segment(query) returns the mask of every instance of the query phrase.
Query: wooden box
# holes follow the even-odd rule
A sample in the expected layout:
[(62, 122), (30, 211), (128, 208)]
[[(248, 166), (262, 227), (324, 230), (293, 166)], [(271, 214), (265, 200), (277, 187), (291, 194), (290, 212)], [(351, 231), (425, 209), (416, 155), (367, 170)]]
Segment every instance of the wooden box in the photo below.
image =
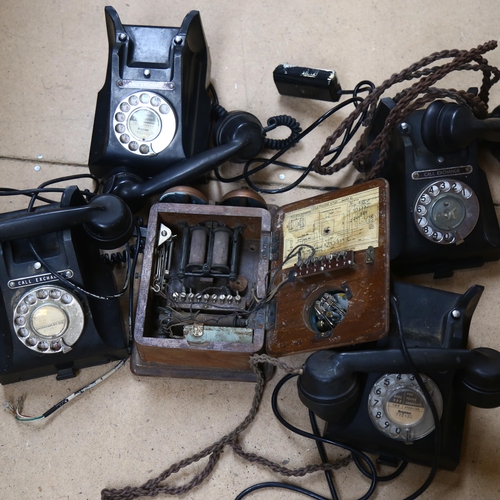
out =
[[(384, 180), (378, 179), (271, 210), (250, 207), (172, 203), (157, 203), (150, 211), (134, 334), (135, 343), (131, 366), (134, 373), (141, 375), (190, 377), (212, 379), (255, 380), (248, 361), (251, 354), (266, 352), (274, 357), (376, 340), (387, 334), (389, 324), (388, 185)], [(168, 256), (160, 247), (170, 244)]]

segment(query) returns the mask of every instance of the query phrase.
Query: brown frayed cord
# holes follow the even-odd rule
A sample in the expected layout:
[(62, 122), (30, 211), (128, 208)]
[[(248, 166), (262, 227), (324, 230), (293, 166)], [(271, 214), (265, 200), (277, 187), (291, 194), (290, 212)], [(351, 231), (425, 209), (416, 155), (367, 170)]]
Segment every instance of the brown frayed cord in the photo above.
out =
[(284, 476), (291, 477), (301, 477), (314, 472), (339, 470), (339, 469), (348, 465), (352, 460), (351, 454), (336, 462), (332, 463), (309, 465), (305, 467), (294, 469), (289, 469), (256, 454), (245, 452), (239, 444), (235, 442), (231, 442), (230, 445), (235, 453), (239, 456), (252, 463), (256, 463), (267, 467), (273, 471)]
[[(479, 116), (484, 116), (491, 87), (500, 80), (500, 69), (489, 65), (483, 54), (496, 48), (497, 42), (492, 40), (468, 51), (455, 49), (438, 52), (422, 59), (399, 73), (394, 74), (371, 92), (326, 140), (324, 144), (311, 163), (314, 170), (323, 175), (330, 175), (337, 172), (351, 163), (359, 164), (372, 152), (376, 149), (380, 149), (379, 159), (372, 169), (370, 177), (376, 176), (388, 157), (390, 135), (393, 128), (410, 114), (436, 98), (435, 90), (429, 92), (435, 83), (453, 71), (466, 70), (482, 71), (483, 75), (481, 88), (477, 97), (463, 92), (443, 91), (455, 96), (454, 99), (465, 99), (467, 103), (474, 102), (472, 109)], [(323, 166), (321, 162), (344, 132), (352, 126), (358, 117), (366, 113), (368, 118), (372, 118), (376, 106), (383, 93), (395, 84), (410, 80), (420, 78), (418, 82), (399, 94), (400, 98), (389, 114), (383, 129), (368, 148), (363, 149), (363, 139), (359, 140), (352, 151), (341, 161), (331, 166)], [(451, 62), (429, 68), (425, 68), (439, 59), (453, 58)], [(423, 94), (422, 98), (417, 97)]]
[[(313, 472), (337, 469), (346, 465), (351, 461), (351, 456), (347, 457), (337, 462), (318, 465), (311, 465), (298, 469), (289, 469), (251, 453), (246, 453), (237, 442), (238, 435), (249, 426), (256, 416), (261, 400), (265, 382), (262, 372), (258, 364), (269, 363), (281, 369), (290, 374), (301, 374), (303, 369), (296, 369), (277, 359), (266, 355), (252, 355), (249, 360), (257, 378), (252, 406), (246, 418), (231, 432), (200, 452), (186, 459), (180, 461), (172, 465), (158, 476), (137, 487), (128, 486), (121, 489), (102, 489), (101, 494), (101, 500), (130, 500), (141, 497), (152, 497), (160, 494), (171, 495), (180, 495), (187, 492), (202, 483), (212, 471), (220, 457), (224, 447), (229, 444), (236, 454), (248, 461), (266, 466), (278, 473), (287, 476), (302, 476)], [(204, 469), (186, 484), (179, 486), (161, 486), (160, 484), (172, 475), (207, 456), (209, 457), (208, 462)]]

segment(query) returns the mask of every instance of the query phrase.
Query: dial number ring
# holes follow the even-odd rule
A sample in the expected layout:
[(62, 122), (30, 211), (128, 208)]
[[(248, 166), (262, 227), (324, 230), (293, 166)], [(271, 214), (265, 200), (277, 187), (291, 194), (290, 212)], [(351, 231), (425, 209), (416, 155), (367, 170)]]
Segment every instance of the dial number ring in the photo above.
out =
[(426, 239), (439, 244), (460, 244), (472, 231), (478, 222), (480, 209), (478, 199), (473, 190), (467, 184), (450, 179), (443, 179), (429, 184), (418, 194), (413, 210), (413, 219), (418, 230)]
[(28, 348), (39, 353), (50, 354), (63, 352), (68, 352), (82, 334), (85, 322), (83, 309), (78, 299), (66, 289), (56, 286), (45, 286), (32, 288), (20, 297), (13, 311), (13, 327), (19, 340)]
[[(387, 374), (376, 381), (369, 394), (368, 401), (368, 413), (373, 424), (379, 431), (391, 438), (409, 443), (424, 437), (434, 430), (434, 422), (431, 411), (420, 388), (413, 375), (405, 374)], [(442, 396), (436, 384), (426, 374), (421, 376), (435, 404), (440, 418), (442, 414), (443, 404)]]
[(140, 156), (155, 156), (167, 148), (173, 140), (177, 126), (175, 114), (169, 103), (160, 95), (147, 91), (140, 91), (126, 97), (117, 106), (113, 116), (113, 130), (118, 141), (127, 151)]

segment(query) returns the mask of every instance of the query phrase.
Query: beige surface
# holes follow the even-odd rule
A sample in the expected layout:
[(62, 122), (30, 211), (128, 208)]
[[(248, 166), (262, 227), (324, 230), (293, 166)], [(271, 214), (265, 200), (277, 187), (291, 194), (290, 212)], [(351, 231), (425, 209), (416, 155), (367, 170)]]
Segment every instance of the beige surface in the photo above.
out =
[[(276, 2), (265, 0), (246, 1), (240, 0), (165, 2), (146, 0), (139, 2), (115, 1), (114, 5), (125, 24), (179, 25), (189, 9), (200, 9), (212, 57), (212, 78), (225, 108), (248, 110), (264, 121), (272, 114), (291, 113), (306, 126), (328, 108), (328, 104), (280, 97), (274, 87), (271, 73), (278, 64), (288, 62), (312, 67), (337, 69), (343, 88), (351, 88), (364, 77), (378, 82), (431, 52), (448, 48), (469, 48), (498, 37), (500, 22), (497, 2), (486, 0), (474, 4), (467, 0), (375, 1), (324, 0)], [(252, 384), (134, 377), (126, 367), (112, 378), (43, 423), (19, 424), (6, 412), (0, 413), (0, 497), (4, 500), (97, 499), (102, 488), (141, 484), (175, 461), (195, 453), (238, 424), (247, 412), (253, 393)], [(48, 178), (85, 169), (91, 134), (96, 94), (105, 79), (107, 44), (103, 10), (105, 2), (96, 0), (68, 1), (2, 0), (0, 19), (0, 164), (3, 186), (33, 187)], [(446, 499), (493, 498), (500, 497), (500, 410), (469, 410), (462, 465), (454, 472), (440, 472), (424, 498)], [(282, 373), (278, 372), (267, 390), (260, 414), (241, 440), (246, 449), (296, 468), (318, 460), (315, 445), (286, 431), (271, 415), (269, 394)], [(487, 287), (473, 320), (471, 332), (472, 344), (499, 348), (500, 263), (496, 262), (477, 270), (459, 272), (454, 278), (434, 283), (429, 276), (419, 277), (418, 282), (462, 293), (473, 282)], [(230, 499), (250, 484), (280, 478), (260, 467), (245, 463), (226, 450), (210, 479), (182, 499)], [(0, 387), (0, 399), (13, 401), (20, 395), (26, 395), (26, 412), (37, 414), (104, 372), (106, 366), (84, 370), (78, 378), (62, 382), (47, 378)], [(403, 498), (421, 485), (429, 470), (411, 465), (399, 481), (381, 487), (375, 498)], [(365, 492), (368, 483), (351, 467), (335, 475), (341, 498), (355, 499)], [(294, 161), (307, 163), (341, 117), (337, 117), (294, 150)], [(284, 392), (281, 404), (285, 414), (299, 426), (307, 427), (307, 416), (291, 384)], [(307, 479), (290, 481), (326, 495), (324, 476), (316, 474)], [(314, 194), (311, 190), (300, 189), (290, 194), (267, 198), (278, 205)], [(267, 490), (248, 497), (272, 499), (305, 498), (283, 492)], [(475, 76), (448, 78), (447, 86), (459, 88), (478, 83)], [(493, 182), (499, 181), (495, 162), (487, 155), (484, 160)], [(308, 185), (350, 182), (346, 179), (308, 179)], [(20, 206), (20, 200), (0, 200), (2, 211)], [(215, 199), (230, 188), (213, 184), (209, 188)], [(488, 56), (492, 63), (500, 66), (500, 48)], [(492, 94), (492, 105), (500, 104), (500, 86)], [(500, 188), (492, 187), (496, 203), (500, 202)], [(278, 170), (265, 181), (278, 181)], [(298, 366), (302, 357), (287, 360)]]

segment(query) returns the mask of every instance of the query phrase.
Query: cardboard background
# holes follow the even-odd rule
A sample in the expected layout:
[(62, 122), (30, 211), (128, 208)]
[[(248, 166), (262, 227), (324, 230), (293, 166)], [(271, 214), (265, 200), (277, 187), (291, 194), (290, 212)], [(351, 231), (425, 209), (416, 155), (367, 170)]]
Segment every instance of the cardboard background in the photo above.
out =
[[(277, 64), (286, 63), (337, 70), (343, 88), (348, 89), (364, 78), (378, 83), (432, 52), (454, 48), (469, 49), (491, 39), (498, 39), (500, 15), (494, 0), (472, 4), (467, 0), (376, 1), (321, 0), (277, 2), (232, 0), (171, 2), (116, 0), (113, 4), (124, 23), (177, 26), (191, 9), (200, 10), (212, 58), (212, 78), (222, 104), (228, 109), (241, 109), (256, 114), (264, 123), (270, 115), (290, 113), (306, 127), (330, 107), (328, 103), (293, 99), (278, 95), (271, 75)], [(0, 413), (0, 496), (3, 500), (99, 499), (101, 488), (143, 484), (174, 462), (196, 453), (236, 426), (247, 413), (253, 394), (253, 385), (244, 383), (134, 377), (126, 367), (88, 394), (71, 403), (48, 420), (32, 424), (19, 424), (6, 412)], [(1, 185), (11, 187), (34, 187), (46, 179), (86, 170), (96, 96), (104, 81), (108, 48), (104, 17), (105, 1), (3, 0), (0, 21), (0, 157)], [(469, 409), (462, 463), (455, 472), (439, 472), (431, 488), (421, 498), (447, 500), (498, 497), (500, 489), (500, 410)], [(284, 372), (278, 371), (267, 389), (258, 417), (241, 439), (244, 448), (294, 468), (319, 461), (314, 444), (285, 430), (273, 417), (269, 402), (271, 391)], [(461, 293), (474, 282), (486, 287), (471, 326), (471, 343), (499, 349), (498, 316), (500, 301), (499, 262), (474, 270), (466, 270), (449, 279), (436, 282), (426, 275), (414, 281)], [(241, 490), (257, 482), (280, 480), (274, 473), (243, 461), (227, 449), (208, 481), (182, 497), (189, 500), (234, 498)], [(26, 394), (25, 412), (41, 414), (60, 399), (106, 372), (107, 366), (86, 369), (75, 379), (57, 382), (51, 377), (0, 387), (0, 399), (13, 401)], [(410, 466), (399, 481), (381, 485), (374, 498), (403, 498), (418, 488), (429, 474), (426, 468)], [(317, 187), (327, 184), (347, 185), (353, 180), (352, 172), (331, 177), (309, 177), (303, 187), (285, 195), (267, 196), (269, 202), (281, 205), (317, 194)], [(293, 160), (306, 165), (347, 112), (341, 112), (293, 150)], [(362, 497), (369, 483), (351, 466), (334, 475), (341, 498)], [(307, 413), (297, 398), (293, 381), (284, 389), (280, 403), (284, 414), (298, 426), (308, 428)], [(495, 202), (499, 203), (498, 164), (486, 153), (482, 163), (489, 175)], [(326, 482), (321, 474), (289, 481), (327, 496)], [(442, 85), (459, 89), (480, 84), (478, 74), (452, 75)], [(265, 490), (248, 498), (289, 499), (300, 496), (279, 490)], [(0, 198), (1, 211), (24, 207), (26, 199)], [(207, 188), (214, 200), (231, 189), (213, 182)], [(267, 183), (279, 183), (280, 170), (267, 171), (261, 180)], [(500, 48), (486, 56), (495, 65), (500, 65)], [(492, 107), (500, 104), (499, 86), (491, 94)], [(285, 360), (296, 367), (305, 358), (298, 356)], [(174, 484), (187, 481), (189, 476), (182, 472)], [(332, 451), (332, 457), (345, 456), (342, 451)], [(285, 183), (294, 176), (286, 171)], [(200, 464), (189, 470), (200, 471)]]

